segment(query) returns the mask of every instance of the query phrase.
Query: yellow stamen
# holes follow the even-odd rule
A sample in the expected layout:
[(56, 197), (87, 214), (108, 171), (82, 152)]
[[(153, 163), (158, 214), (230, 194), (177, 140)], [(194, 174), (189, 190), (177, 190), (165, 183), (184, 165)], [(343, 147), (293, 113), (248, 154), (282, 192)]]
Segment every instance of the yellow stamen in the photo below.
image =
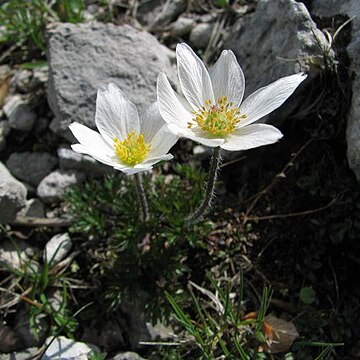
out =
[(121, 162), (122, 163), (129, 166), (134, 166), (142, 162), (145, 158), (150, 149), (150, 144), (145, 143), (144, 134), (138, 135), (134, 130), (127, 135), (127, 138), (121, 141), (117, 138), (113, 138), (115, 151), (116, 155)]
[[(239, 109), (233, 105), (233, 102), (228, 102), (226, 95), (217, 99), (215, 106), (210, 99), (205, 100), (205, 106), (201, 107), (198, 111), (194, 113), (193, 121), (197, 123), (201, 129), (215, 136), (224, 136), (235, 131), (237, 123), (238, 124), (242, 118), (243, 119), (248, 116), (244, 114), (240, 114)], [(188, 127), (191, 128), (191, 123), (188, 123)]]

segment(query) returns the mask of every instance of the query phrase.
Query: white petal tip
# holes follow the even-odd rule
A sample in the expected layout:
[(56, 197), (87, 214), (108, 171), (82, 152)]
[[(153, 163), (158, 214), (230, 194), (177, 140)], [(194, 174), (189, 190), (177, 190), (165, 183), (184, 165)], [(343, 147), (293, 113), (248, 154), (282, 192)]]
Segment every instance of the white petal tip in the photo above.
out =
[(76, 152), (81, 154), (82, 153), (85, 151), (84, 147), (80, 144), (72, 144), (71, 146), (72, 150)]
[(141, 168), (141, 164), (139, 164), (132, 168), (123, 168), (113, 167), (117, 170), (121, 171), (127, 175), (129, 176), (138, 173), (145, 171), (148, 171), (152, 169), (152, 166), (148, 166), (146, 167), (142, 166)]
[(179, 51), (190, 48), (190, 46), (183, 42), (184, 43), (181, 43), (177, 44), (176, 49), (176, 51), (181, 50)]
[(77, 131), (75, 130), (83, 125), (79, 124), (81, 123), (74, 122), (69, 125), (69, 129), (73, 132), (73, 130)]
[(303, 81), (308, 77), (308, 76), (309, 75), (304, 72), (299, 72), (301, 73), (298, 73), (292, 76), (296, 76), (300, 78), (302, 82)]

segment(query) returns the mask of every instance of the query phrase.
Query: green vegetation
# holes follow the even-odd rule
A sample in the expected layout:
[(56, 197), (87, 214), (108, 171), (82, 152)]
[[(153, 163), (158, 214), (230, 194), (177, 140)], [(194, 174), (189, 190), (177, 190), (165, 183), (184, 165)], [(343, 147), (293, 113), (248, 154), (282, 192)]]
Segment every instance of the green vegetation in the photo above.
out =
[[(52, 266), (46, 261), (41, 264), (39, 259), (23, 259), (20, 264), (20, 268), (8, 268), (9, 273), (13, 275), (7, 278), (10, 288), (16, 288), (9, 293), (25, 305), (25, 303), (29, 313), (29, 322), (31, 331), (36, 337), (40, 336), (39, 323), (41, 321), (49, 322), (49, 335), (54, 335), (61, 332), (72, 338), (77, 326), (77, 321), (72, 316), (69, 311), (68, 304), (70, 297), (68, 291), (70, 287), (67, 268), (67, 264)], [(20, 249), (18, 249), (18, 258), (21, 259)], [(15, 246), (16, 248), (16, 241), (10, 238)], [(13, 277), (16, 279), (16, 286), (14, 286)]]
[(82, 244), (84, 249), (97, 249), (96, 258), (84, 257), (85, 266), (84, 271), (97, 263), (97, 273), (92, 275), (92, 281), (99, 281), (103, 284), (99, 301), (106, 303), (106, 311), (116, 311), (122, 302), (137, 303), (139, 296), (148, 298), (145, 306), (149, 317), (154, 322), (159, 319), (168, 321), (170, 309), (164, 295), (165, 290), (180, 299), (182, 290), (194, 272), (200, 279), (204, 272), (203, 265), (208, 259), (205, 237), (211, 228), (211, 222), (204, 222), (191, 229), (184, 228), (184, 220), (190, 208), (194, 208), (201, 199), (204, 174), (187, 166), (176, 166), (174, 174), (169, 176), (159, 175), (153, 180), (147, 177), (145, 181), (152, 217), (146, 225), (139, 225), (135, 188), (131, 177), (110, 175), (102, 182), (90, 181), (81, 188), (69, 190), (67, 197), (70, 212), (77, 218), (71, 230), (75, 234), (79, 234), (84, 239), (89, 239)]
[(14, 53), (21, 58), (28, 59), (38, 58), (42, 56), (46, 48), (45, 30), (48, 23), (61, 21), (77, 23), (83, 21), (83, 12), (85, 5), (84, 0), (59, 0), (55, 1), (39, 0), (23, 1), (25, 0), (9, 0), (2, 3), (0, 9), (0, 24), (3, 24), (0, 28), (0, 49), (3, 48), (4, 52), (1, 57), (0, 62)]

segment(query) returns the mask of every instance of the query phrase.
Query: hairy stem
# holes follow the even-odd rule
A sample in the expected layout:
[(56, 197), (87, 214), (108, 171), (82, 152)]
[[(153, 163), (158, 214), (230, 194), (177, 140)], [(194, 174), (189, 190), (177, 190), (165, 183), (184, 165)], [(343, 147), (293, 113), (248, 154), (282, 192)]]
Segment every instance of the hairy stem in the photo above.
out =
[(136, 173), (134, 176), (139, 206), (140, 212), (140, 218), (141, 222), (145, 222), (149, 220), (149, 210), (147, 200), (144, 189), (143, 185), (142, 176), (140, 173)]
[(210, 207), (215, 194), (215, 185), (221, 160), (221, 147), (216, 147), (213, 149), (208, 176), (207, 185), (204, 199), (200, 206), (186, 219), (186, 225), (190, 225), (195, 223), (201, 219)]

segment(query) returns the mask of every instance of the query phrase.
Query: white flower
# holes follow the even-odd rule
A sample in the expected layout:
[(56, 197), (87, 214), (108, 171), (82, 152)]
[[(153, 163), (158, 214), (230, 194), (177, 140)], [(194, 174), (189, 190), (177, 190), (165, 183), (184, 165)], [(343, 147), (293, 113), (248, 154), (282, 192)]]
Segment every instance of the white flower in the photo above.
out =
[(107, 88), (99, 89), (97, 94), (95, 122), (100, 133), (78, 123), (72, 123), (69, 127), (79, 144), (72, 145), (72, 149), (76, 152), (89, 155), (97, 160), (129, 175), (148, 170), (156, 163), (163, 160), (170, 160), (174, 157), (167, 152), (177, 142), (177, 137), (168, 130), (166, 124), (160, 115), (156, 104), (152, 104), (139, 119), (138, 110), (133, 103), (128, 100), (120, 89), (115, 84), (109, 84)]
[(178, 75), (181, 88), (184, 97), (174, 92), (165, 74), (161, 72), (158, 77), (157, 92), (159, 109), (162, 116), (169, 125), (169, 129), (178, 136), (188, 138), (207, 146), (214, 147), (219, 146), (223, 149), (233, 151), (244, 150), (276, 142), (282, 137), (281, 132), (273, 126), (265, 124), (252, 124), (282, 105), (306, 77), (303, 73), (293, 75), (282, 78), (265, 87), (259, 89), (242, 102), (245, 88), (245, 81), (243, 73), (232, 51), (225, 49), (209, 73), (204, 64), (188, 45), (183, 43), (176, 46)]

